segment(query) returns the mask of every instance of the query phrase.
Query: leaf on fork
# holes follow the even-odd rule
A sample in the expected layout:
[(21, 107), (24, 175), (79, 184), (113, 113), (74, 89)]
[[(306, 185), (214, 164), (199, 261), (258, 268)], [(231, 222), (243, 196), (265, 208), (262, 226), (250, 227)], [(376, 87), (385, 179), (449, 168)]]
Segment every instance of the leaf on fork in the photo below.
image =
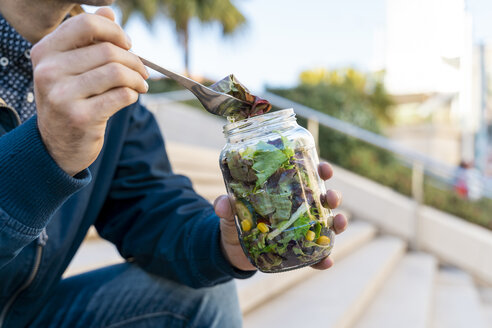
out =
[(242, 84), (239, 82), (233, 74), (231, 74), (209, 87), (216, 91), (230, 95), (236, 98), (251, 104), (251, 107), (246, 109), (242, 109), (230, 116), (231, 121), (236, 121), (259, 115), (267, 113), (271, 109), (272, 105), (268, 101), (256, 96), (251, 94), (249, 90)]

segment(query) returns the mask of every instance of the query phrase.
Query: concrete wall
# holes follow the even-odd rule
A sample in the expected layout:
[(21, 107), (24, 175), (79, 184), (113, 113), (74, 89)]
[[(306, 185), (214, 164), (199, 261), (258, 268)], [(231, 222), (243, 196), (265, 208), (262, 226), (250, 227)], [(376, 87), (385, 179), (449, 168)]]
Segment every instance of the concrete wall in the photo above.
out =
[(355, 174), (338, 167), (334, 167), (335, 172), (333, 178), (327, 182), (327, 187), (341, 191), (343, 195), (342, 206), (350, 212), (353, 217), (369, 221), (375, 224), (383, 231), (400, 237), (408, 241), (413, 239), (415, 228), (415, 222), (414, 220), (416, 208), (415, 203), (410, 199), (388, 188)]
[(420, 243), (422, 249), (434, 254), (442, 261), (448, 263), (455, 265), (469, 272), (479, 279), (489, 284), (492, 284), (492, 232), (489, 230), (465, 221), (462, 219), (426, 206), (420, 210), (420, 223), (419, 227), (420, 235)]
[(408, 241), (413, 245), (438, 257), (441, 262), (452, 264), (465, 270), (487, 284), (492, 284), (492, 231), (470, 223), (462, 219), (426, 206), (419, 206), (410, 198), (403, 196), (384, 186), (335, 166), (335, 173), (333, 178), (327, 182), (327, 187), (339, 190), (344, 194), (342, 206), (356, 218), (368, 221), (376, 225), (384, 232), (398, 236)]

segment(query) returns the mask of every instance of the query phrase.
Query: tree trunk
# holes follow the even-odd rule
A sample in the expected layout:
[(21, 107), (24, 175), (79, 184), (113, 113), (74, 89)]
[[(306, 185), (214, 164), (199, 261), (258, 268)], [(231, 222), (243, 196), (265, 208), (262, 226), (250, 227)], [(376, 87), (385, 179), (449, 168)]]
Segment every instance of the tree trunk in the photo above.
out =
[(183, 31), (183, 36), (182, 40), (183, 44), (184, 55), (185, 75), (189, 77), (190, 76), (189, 65), (190, 54), (189, 51), (189, 27), (188, 29), (189, 24), (187, 23), (185, 28)]

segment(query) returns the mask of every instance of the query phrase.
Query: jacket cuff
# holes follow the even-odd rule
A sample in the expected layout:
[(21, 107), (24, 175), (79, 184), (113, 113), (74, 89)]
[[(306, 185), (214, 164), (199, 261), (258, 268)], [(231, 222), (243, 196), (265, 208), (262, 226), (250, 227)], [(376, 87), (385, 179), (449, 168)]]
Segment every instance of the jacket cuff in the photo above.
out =
[[(196, 249), (196, 258), (205, 259), (201, 261), (197, 261), (201, 267), (196, 271), (203, 285), (208, 286), (229, 280), (232, 278), (245, 279), (254, 275), (258, 271), (243, 271), (232, 266), (225, 257), (221, 248), (220, 235), (220, 219), (214, 214), (201, 221), (195, 228), (191, 237), (195, 241), (194, 246)], [(209, 248), (204, 246), (209, 244)]]
[(85, 186), (91, 181), (91, 175), (88, 169), (81, 172), (74, 177), (70, 176), (59, 167), (49, 154), (41, 138), (37, 124), (37, 116), (34, 116), (23, 124), (6, 134), (0, 138), (0, 207), (10, 216), (24, 225), (36, 229), (44, 227), (52, 215), (71, 195)]

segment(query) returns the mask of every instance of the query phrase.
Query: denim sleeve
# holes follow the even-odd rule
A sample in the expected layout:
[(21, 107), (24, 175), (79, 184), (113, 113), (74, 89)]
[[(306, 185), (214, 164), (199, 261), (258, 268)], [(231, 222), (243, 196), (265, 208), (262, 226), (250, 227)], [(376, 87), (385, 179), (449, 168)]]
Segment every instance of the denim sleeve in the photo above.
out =
[(0, 269), (4, 266), (18, 254), (24, 247), (37, 238), (48, 223), (53, 214), (70, 196), (90, 182), (91, 176), (89, 171), (85, 170), (74, 177), (69, 176), (56, 164), (47, 151), (41, 139), (37, 125), (36, 116), (1, 137), (0, 138)]
[(163, 139), (153, 115), (141, 106), (134, 108), (126, 135), (117, 170), (112, 182), (108, 197), (95, 226), (102, 237), (114, 243), (123, 257), (136, 261), (141, 267), (150, 272), (179, 282), (195, 288), (213, 285), (230, 280), (232, 277), (243, 278), (251, 276), (254, 272), (246, 272), (234, 269), (225, 259), (220, 248), (219, 219), (214, 213), (212, 205), (195, 192), (188, 178), (173, 173), (166, 153)]

